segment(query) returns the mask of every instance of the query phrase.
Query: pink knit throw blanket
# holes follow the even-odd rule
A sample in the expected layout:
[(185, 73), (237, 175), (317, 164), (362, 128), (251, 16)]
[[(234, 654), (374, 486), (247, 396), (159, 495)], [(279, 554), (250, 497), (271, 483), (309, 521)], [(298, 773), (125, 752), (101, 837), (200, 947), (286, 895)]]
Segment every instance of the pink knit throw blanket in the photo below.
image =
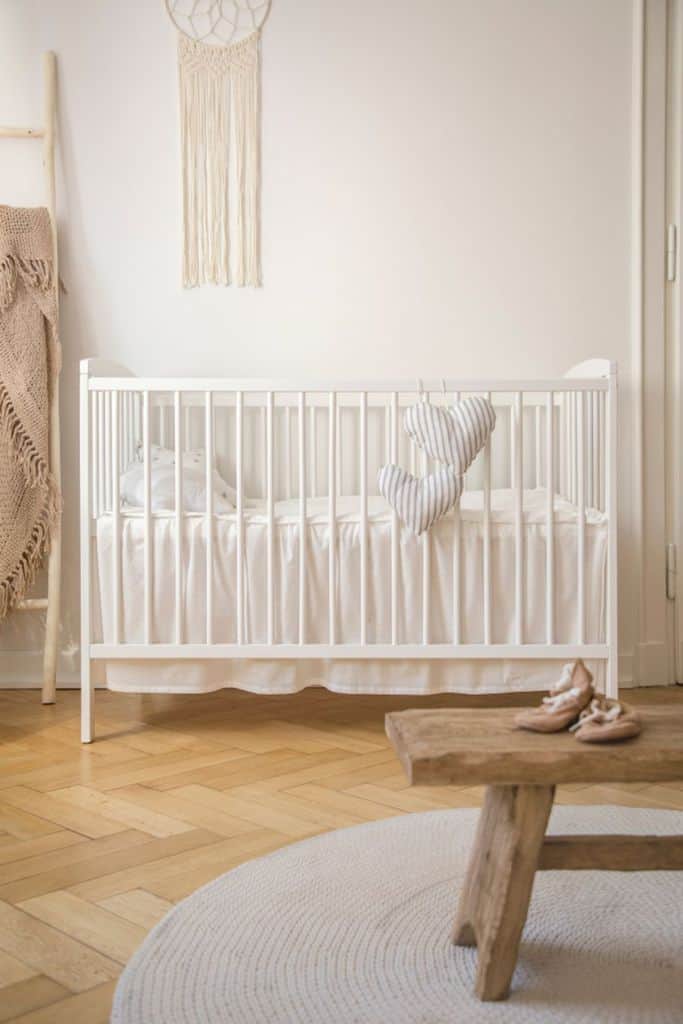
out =
[(52, 268), (52, 245), (50, 219), (46, 208), (25, 209), (0, 206), (0, 621), (23, 598), (44, 558), (54, 531), (58, 528), (61, 498), (49, 466), (49, 399), (60, 369), (60, 349), (57, 333), (57, 304)]

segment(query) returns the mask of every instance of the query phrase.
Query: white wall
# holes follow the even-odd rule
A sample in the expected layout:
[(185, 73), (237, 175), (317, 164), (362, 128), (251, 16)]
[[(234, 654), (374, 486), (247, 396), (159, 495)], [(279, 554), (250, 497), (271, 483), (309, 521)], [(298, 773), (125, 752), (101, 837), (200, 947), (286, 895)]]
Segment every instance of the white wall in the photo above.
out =
[[(40, 114), (40, 52), (52, 47), (59, 58), (61, 155), (60, 212), (62, 275), (69, 293), (63, 302), (63, 387), (66, 530), (64, 645), (77, 640), (77, 360), (86, 355), (105, 355), (141, 373), (362, 376), (561, 375), (572, 363), (600, 354), (630, 367), (631, 3), (619, 0), (344, 0), (275, 0), (263, 39), (263, 290), (180, 289), (180, 216), (175, 34), (160, 0), (0, 0), (0, 122), (34, 122)], [(39, 203), (40, 175), (30, 169), (37, 156), (29, 142), (4, 142), (0, 167), (0, 202)], [(39, 646), (38, 630), (15, 619), (0, 632), (5, 649)], [(626, 652), (632, 635), (628, 608), (622, 625)], [(624, 495), (629, 498), (629, 461), (624, 455)], [(633, 583), (625, 563), (624, 587)]]

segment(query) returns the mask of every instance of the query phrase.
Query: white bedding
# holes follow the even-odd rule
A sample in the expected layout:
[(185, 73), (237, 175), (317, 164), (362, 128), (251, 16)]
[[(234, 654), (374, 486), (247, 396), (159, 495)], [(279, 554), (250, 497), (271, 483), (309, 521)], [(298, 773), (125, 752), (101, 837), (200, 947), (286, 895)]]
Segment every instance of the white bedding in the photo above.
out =
[[(204, 692), (224, 686), (237, 686), (257, 692), (286, 694), (314, 684), (343, 692), (367, 693), (496, 692), (546, 687), (557, 675), (557, 662), (439, 661), (273, 661), (108, 662), (107, 683), (114, 690), (141, 692)], [(491, 494), (492, 641), (514, 643), (514, 491), (497, 489)], [(465, 491), (460, 502), (462, 643), (483, 643), (482, 491)], [(276, 641), (298, 642), (298, 578), (299, 502), (293, 500), (277, 502), (274, 558)], [(358, 498), (337, 499), (337, 643), (359, 643), (360, 530)], [(525, 581), (524, 642), (545, 642), (546, 491), (525, 490), (523, 521)], [(368, 555), (368, 642), (390, 641), (390, 575), (391, 515), (382, 497), (369, 498)], [(328, 542), (327, 499), (307, 499), (306, 642), (326, 642), (328, 633)], [(558, 496), (555, 501), (555, 642), (568, 643), (576, 641), (577, 509)], [(266, 642), (266, 598), (267, 519), (263, 502), (249, 502), (244, 514), (245, 560), (245, 626), (247, 642)], [(235, 642), (236, 560), (236, 515), (232, 513), (215, 517), (214, 542), (213, 638), (215, 643)], [(144, 614), (143, 559), (144, 524), (141, 510), (127, 510), (122, 516), (122, 641), (142, 643)], [(153, 515), (153, 640), (174, 642), (175, 519), (172, 512)], [(449, 514), (430, 531), (431, 573), (431, 643), (452, 642), (454, 517)], [(205, 635), (205, 521), (201, 515), (187, 515), (183, 527), (185, 641), (203, 642)], [(604, 641), (607, 528), (604, 514), (590, 509), (585, 520), (586, 642)], [(421, 642), (422, 570), (422, 542), (402, 529), (399, 552), (399, 642)], [(97, 520), (97, 571), (101, 603), (101, 636), (106, 643), (112, 640), (112, 519), (106, 514)]]

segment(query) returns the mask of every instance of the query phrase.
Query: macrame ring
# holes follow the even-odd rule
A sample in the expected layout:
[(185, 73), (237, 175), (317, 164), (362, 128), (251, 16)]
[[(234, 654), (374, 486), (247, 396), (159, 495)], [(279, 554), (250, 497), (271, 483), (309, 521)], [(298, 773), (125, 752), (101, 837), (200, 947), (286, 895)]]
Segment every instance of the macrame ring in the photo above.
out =
[(270, 12), (271, 0), (165, 0), (166, 9), (170, 19), (181, 33), (192, 40), (211, 46), (231, 46), (244, 40), (261, 29)]

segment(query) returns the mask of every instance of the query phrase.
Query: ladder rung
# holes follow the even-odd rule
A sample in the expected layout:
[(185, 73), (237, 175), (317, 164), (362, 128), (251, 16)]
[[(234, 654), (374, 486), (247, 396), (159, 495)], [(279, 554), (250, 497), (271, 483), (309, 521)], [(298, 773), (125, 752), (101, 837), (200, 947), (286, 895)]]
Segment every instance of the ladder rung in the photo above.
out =
[(46, 610), (48, 606), (48, 602), (47, 598), (36, 598), (32, 599), (25, 599), (19, 602), (15, 607), (16, 610), (27, 611)]
[(0, 126), (0, 137), (11, 138), (40, 138), (44, 137), (44, 130), (39, 128), (12, 126)]

